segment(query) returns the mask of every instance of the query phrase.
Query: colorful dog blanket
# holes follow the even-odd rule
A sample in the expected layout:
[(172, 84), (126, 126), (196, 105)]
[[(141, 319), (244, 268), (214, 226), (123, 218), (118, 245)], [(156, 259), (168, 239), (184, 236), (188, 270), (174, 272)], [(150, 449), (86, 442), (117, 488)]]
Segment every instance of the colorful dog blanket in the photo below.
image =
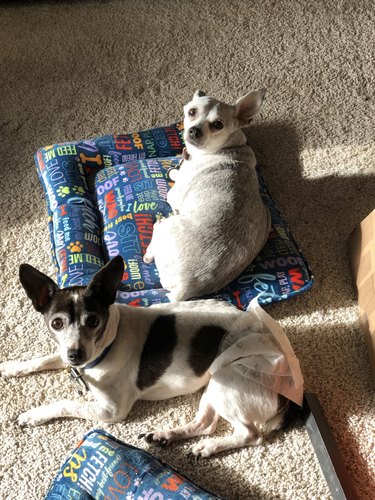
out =
[[(167, 172), (172, 167), (177, 167), (183, 147), (182, 123), (125, 135), (109, 135), (93, 139), (52, 145), (40, 149), (35, 156), (39, 177), (46, 195), (53, 261), (56, 268), (58, 285), (62, 287), (88, 284), (94, 274), (111, 258), (119, 254), (124, 258), (125, 270), (121, 287), (117, 295), (117, 301), (135, 306), (144, 306), (167, 301), (166, 290), (162, 289), (155, 265), (143, 263), (143, 255), (151, 239), (154, 221), (159, 217), (170, 216), (171, 210), (166, 200), (167, 192), (171, 185)], [(223, 299), (245, 310), (253, 297), (258, 297), (261, 304), (283, 300), (307, 290), (313, 284), (313, 278), (307, 264), (267, 190), (258, 168), (261, 195), (271, 214), (272, 228), (267, 244), (252, 264), (235, 280), (217, 293), (209, 296)]]
[(162, 463), (146, 451), (137, 448), (121, 441), (103, 430), (95, 429), (86, 434), (64, 463), (47, 492), (45, 500), (103, 500), (107, 499), (148, 500), (175, 500), (179, 499), (214, 500), (220, 498), (200, 488), (180, 474), (171, 467)]

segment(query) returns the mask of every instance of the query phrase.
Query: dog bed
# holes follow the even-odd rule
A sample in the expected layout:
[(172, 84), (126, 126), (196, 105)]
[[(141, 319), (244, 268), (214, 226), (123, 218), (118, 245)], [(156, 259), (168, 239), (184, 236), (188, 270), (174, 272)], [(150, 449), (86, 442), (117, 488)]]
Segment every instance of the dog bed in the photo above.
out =
[[(179, 123), (126, 135), (109, 135), (93, 139), (52, 145), (39, 149), (35, 156), (38, 174), (46, 195), (53, 261), (56, 268), (58, 285), (62, 287), (87, 285), (95, 273), (111, 258), (119, 254), (124, 258), (125, 270), (121, 287), (117, 295), (116, 301), (136, 306), (144, 306), (167, 301), (166, 291), (161, 286), (155, 264), (144, 264), (142, 257), (151, 239), (153, 224), (158, 217), (168, 217), (171, 211), (166, 199), (168, 189), (172, 185), (167, 174), (169, 169), (178, 166), (184, 144), (182, 139), (183, 125)], [(268, 242), (253, 263), (235, 280), (217, 293), (209, 296), (226, 300), (245, 310), (252, 298), (258, 296), (260, 305), (283, 300), (307, 290), (313, 284), (313, 277), (288, 228), (271, 197), (257, 167), (261, 195), (271, 214), (272, 226)]]
[(46, 496), (46, 500), (59, 500), (74, 499), (81, 500), (114, 498), (131, 499), (152, 499), (156, 500), (169, 499), (183, 499), (192, 498), (204, 500), (213, 500), (219, 498), (200, 488), (181, 475), (168, 465), (162, 463), (146, 451), (124, 443), (103, 430), (95, 429), (85, 435), (63, 465), (52, 483)]

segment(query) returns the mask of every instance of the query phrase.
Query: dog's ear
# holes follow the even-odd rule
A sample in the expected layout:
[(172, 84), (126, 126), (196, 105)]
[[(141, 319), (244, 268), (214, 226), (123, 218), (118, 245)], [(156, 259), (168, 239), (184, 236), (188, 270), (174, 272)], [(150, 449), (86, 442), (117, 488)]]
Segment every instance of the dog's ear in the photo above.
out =
[(206, 96), (206, 93), (205, 92), (201, 90), (197, 90), (194, 94), (193, 99), (197, 97), (201, 97)]
[(239, 120), (240, 126), (244, 126), (249, 124), (255, 114), (260, 110), (267, 89), (261, 89), (249, 93), (237, 100), (235, 104), (235, 117)]
[(58, 287), (53, 280), (30, 265), (26, 264), (21, 264), (19, 270), (19, 275), (20, 281), (28, 296), (31, 300), (35, 309), (43, 314), (48, 308), (54, 295), (58, 291)]
[(100, 271), (96, 273), (92, 280), (89, 284), (85, 292), (86, 297), (94, 295), (96, 299), (100, 301), (101, 304), (108, 307), (115, 302), (116, 292), (120, 285), (123, 276), (124, 268), (124, 262), (122, 256), (117, 256), (109, 261)]

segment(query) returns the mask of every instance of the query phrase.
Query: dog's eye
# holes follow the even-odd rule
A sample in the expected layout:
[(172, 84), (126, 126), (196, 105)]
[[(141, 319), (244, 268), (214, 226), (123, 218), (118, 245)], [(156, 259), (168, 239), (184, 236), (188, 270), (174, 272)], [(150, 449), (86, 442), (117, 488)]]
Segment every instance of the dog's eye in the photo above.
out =
[(224, 128), (224, 124), (221, 120), (217, 120), (212, 124), (214, 128), (218, 130), (222, 130)]
[(94, 315), (91, 315), (87, 317), (86, 322), (86, 326), (88, 326), (90, 328), (96, 328), (99, 324), (99, 319), (98, 317)]
[(63, 319), (61, 318), (55, 318), (52, 322), (52, 327), (56, 330), (61, 330), (63, 328), (64, 324)]
[(197, 112), (197, 109), (196, 108), (192, 108), (188, 110), (188, 116), (193, 117), (195, 117)]

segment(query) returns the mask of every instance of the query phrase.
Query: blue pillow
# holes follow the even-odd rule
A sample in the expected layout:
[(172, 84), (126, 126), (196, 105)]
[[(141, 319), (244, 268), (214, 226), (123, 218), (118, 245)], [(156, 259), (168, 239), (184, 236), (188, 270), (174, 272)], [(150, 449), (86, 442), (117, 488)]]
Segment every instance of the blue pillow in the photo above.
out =
[(157, 499), (173, 499), (194, 498), (204, 500), (214, 500), (219, 498), (194, 484), (171, 467), (159, 461), (149, 453), (121, 441), (103, 430), (95, 429), (86, 434), (62, 466), (47, 492), (45, 500), (59, 500), (74, 499), (81, 500), (113, 498), (132, 499), (150, 498)]
[[(167, 301), (166, 290), (162, 289), (156, 267), (152, 264), (145, 265), (142, 259), (152, 234), (152, 227), (157, 217), (168, 216), (171, 211), (166, 201), (166, 194), (171, 185), (167, 176), (167, 169), (178, 164), (183, 147), (182, 124), (168, 126), (126, 135), (109, 135), (95, 139), (54, 145), (40, 149), (35, 156), (39, 176), (46, 195), (53, 259), (57, 272), (57, 280), (60, 287), (88, 284), (94, 274), (112, 257), (119, 254), (124, 258), (125, 270), (121, 287), (117, 295), (117, 301), (137, 306), (144, 306)], [(313, 277), (288, 228), (271, 197), (257, 167), (261, 195), (271, 214), (272, 226), (268, 242), (253, 263), (235, 280), (217, 293), (206, 297), (214, 297), (228, 301), (244, 309), (255, 296), (259, 296), (259, 302), (263, 304), (283, 300), (307, 290), (313, 284)]]
[(180, 158), (173, 157), (162, 159), (148, 159), (135, 161), (122, 165), (105, 169), (96, 174), (95, 183), (98, 207), (102, 217), (104, 252), (106, 261), (120, 254), (124, 259), (125, 269), (121, 289), (126, 292), (160, 289), (161, 285), (156, 267), (143, 262), (143, 257), (151, 240), (154, 222), (157, 218), (170, 216), (171, 212), (170, 206), (167, 202), (167, 194), (170, 184), (166, 175), (168, 169), (178, 165)]

